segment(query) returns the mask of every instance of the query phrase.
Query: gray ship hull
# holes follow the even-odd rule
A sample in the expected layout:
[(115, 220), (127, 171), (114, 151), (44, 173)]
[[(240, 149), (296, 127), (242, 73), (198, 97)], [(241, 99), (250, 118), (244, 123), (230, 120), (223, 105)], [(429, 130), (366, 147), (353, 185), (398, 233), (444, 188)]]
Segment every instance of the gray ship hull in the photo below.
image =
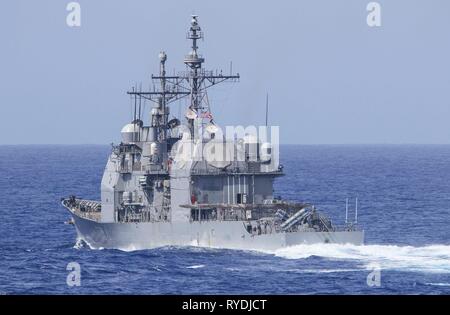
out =
[(364, 240), (364, 231), (307, 232), (288, 232), (254, 235), (249, 234), (245, 229), (243, 222), (239, 221), (217, 222), (212, 221), (208, 222), (179, 223), (161, 222), (151, 223), (147, 222), (133, 223), (102, 223), (80, 217), (72, 213), (78, 237), (87, 243), (91, 248), (98, 249), (102, 248), (130, 250), (150, 249), (165, 246), (194, 246), (235, 249), (250, 250), (272, 250), (302, 244), (315, 244), (332, 243), (362, 245)]

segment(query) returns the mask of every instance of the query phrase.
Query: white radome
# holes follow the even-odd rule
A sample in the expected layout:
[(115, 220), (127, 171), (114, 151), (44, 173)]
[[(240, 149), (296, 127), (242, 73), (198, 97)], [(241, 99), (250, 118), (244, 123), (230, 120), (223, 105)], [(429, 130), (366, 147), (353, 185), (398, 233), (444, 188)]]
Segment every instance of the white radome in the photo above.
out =
[(140, 129), (139, 125), (131, 123), (124, 126), (121, 131), (122, 137), (123, 142), (127, 143), (136, 141)]

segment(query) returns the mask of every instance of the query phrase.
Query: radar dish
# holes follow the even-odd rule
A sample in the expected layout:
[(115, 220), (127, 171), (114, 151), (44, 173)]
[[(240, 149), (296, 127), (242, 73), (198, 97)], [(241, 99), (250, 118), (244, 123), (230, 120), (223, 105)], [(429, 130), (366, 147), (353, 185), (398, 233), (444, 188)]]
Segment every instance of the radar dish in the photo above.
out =
[(218, 127), (214, 124), (213, 123), (209, 123), (205, 128), (206, 131), (211, 134), (216, 133), (219, 131), (219, 127)]
[(176, 118), (172, 119), (168, 122), (168, 127), (172, 129), (175, 128), (180, 125), (180, 121)]
[(190, 109), (188, 109), (185, 115), (187, 117), (185, 118), (191, 119), (195, 119), (197, 118), (197, 114), (194, 110)]

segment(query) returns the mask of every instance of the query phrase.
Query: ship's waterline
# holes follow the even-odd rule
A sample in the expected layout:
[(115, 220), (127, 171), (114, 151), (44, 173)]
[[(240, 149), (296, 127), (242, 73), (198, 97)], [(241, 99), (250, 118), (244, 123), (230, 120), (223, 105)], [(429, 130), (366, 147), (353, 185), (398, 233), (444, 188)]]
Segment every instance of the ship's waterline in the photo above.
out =
[(165, 222), (159, 223), (100, 223), (73, 215), (78, 237), (85, 242), (93, 249), (101, 249), (106, 248), (132, 250), (148, 249), (166, 246), (193, 246), (253, 250), (274, 250), (290, 246), (302, 244), (321, 244), (328, 243), (362, 245), (364, 241), (364, 231), (311, 232), (296, 232), (259, 235), (250, 235), (242, 222), (206, 222), (187, 224)]

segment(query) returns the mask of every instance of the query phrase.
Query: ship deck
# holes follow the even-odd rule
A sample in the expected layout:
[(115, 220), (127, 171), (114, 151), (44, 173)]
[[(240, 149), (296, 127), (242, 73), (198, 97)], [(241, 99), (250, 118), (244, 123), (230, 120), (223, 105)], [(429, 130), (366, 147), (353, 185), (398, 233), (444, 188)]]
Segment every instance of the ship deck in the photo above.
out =
[(70, 197), (62, 200), (62, 205), (66, 208), (73, 214), (86, 219), (93, 221), (99, 222), (101, 218), (101, 204), (99, 201), (87, 200), (78, 199), (73, 197)]

